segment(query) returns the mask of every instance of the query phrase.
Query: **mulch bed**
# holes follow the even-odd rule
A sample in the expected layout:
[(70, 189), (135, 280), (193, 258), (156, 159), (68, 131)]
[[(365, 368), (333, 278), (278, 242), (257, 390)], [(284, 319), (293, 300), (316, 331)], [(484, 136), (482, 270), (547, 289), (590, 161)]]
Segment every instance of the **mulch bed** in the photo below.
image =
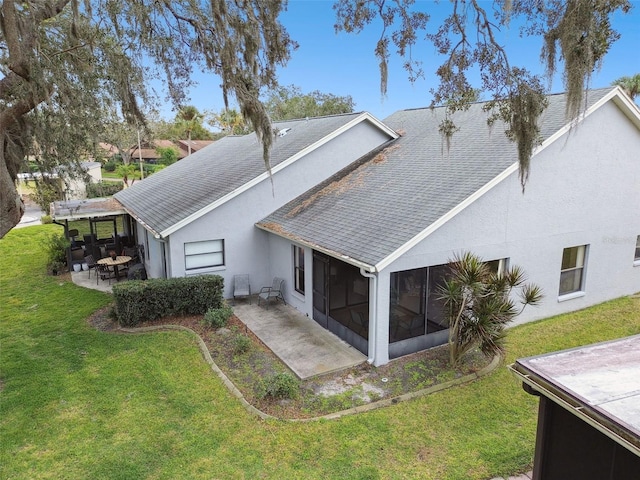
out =
[[(237, 317), (232, 316), (226, 328), (214, 329), (202, 324), (202, 315), (194, 316), (167, 317), (156, 321), (142, 323), (139, 327), (166, 325), (179, 325), (190, 328), (202, 338), (216, 364), (242, 393), (246, 400), (256, 408), (272, 416), (289, 419), (301, 419), (321, 416), (431, 387), (477, 371), (487, 366), (490, 361), (477, 351), (467, 354), (465, 361), (459, 369), (454, 370), (449, 367), (449, 355), (447, 347), (438, 347), (402, 357), (380, 367), (373, 367), (367, 363), (339, 372), (301, 381), (298, 398), (284, 399), (264, 396), (264, 386), (274, 374), (284, 372), (293, 374)], [(88, 323), (101, 331), (117, 333), (120, 328), (111, 314), (112, 307), (106, 307), (89, 316)]]

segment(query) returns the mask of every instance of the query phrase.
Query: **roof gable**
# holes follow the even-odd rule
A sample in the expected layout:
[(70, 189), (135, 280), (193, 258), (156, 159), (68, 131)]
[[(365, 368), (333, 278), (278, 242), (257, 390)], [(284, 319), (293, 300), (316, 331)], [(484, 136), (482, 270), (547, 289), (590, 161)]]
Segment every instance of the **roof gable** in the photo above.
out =
[[(166, 236), (210, 211), (258, 183), (269, 179), (269, 173), (265, 171), (262, 146), (253, 133), (245, 136), (229, 136), (222, 139), (118, 193), (116, 197), (132, 215), (158, 236)], [(360, 122), (367, 121), (386, 132), (391, 139), (397, 134), (367, 113), (347, 114), (274, 123), (275, 131), (289, 129), (286, 135), (276, 137), (270, 153), (271, 171), (275, 173)]]
[[(359, 266), (368, 265), (370, 270), (380, 270), (432, 233), (454, 216), (517, 170), (517, 147), (504, 136), (504, 125), (487, 126), (487, 114), (480, 103), (469, 106), (469, 110), (457, 113), (453, 119), (459, 130), (455, 133), (450, 149), (445, 145), (438, 129), (439, 122), (444, 118), (444, 108), (398, 111), (383, 121), (392, 128), (403, 134), (380, 151), (371, 153), (258, 223), (258, 227), (324, 251)], [(559, 138), (559, 133), (570, 128), (565, 119), (566, 97), (562, 94), (549, 96), (549, 105), (540, 121), (542, 144), (534, 154)], [(616, 88), (589, 91), (585, 116), (603, 103), (620, 95)]]

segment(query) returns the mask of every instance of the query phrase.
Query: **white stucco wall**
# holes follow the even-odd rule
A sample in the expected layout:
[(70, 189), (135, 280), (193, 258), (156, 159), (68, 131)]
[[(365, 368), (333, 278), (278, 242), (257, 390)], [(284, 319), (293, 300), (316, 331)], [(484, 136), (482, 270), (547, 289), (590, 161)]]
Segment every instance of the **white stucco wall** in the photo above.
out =
[(271, 267), (270, 271), (273, 277), (277, 276), (285, 279), (285, 299), (287, 303), (311, 318), (313, 317), (312, 274), (313, 253), (311, 248), (296, 244), (304, 248), (305, 256), (305, 295), (295, 291), (294, 284), (293, 243), (286, 239), (273, 235), (269, 235), (268, 242), (268, 251)]
[[(66, 175), (65, 180), (67, 187), (65, 194), (67, 199), (83, 199), (87, 197), (87, 187), (84, 178), (70, 178)], [(97, 162), (83, 162), (82, 167), (89, 176), (89, 183), (95, 183), (102, 181), (101, 163)]]
[[(225, 297), (232, 297), (232, 279), (235, 274), (249, 274), (252, 292), (257, 292), (261, 286), (270, 285), (273, 277), (280, 275), (280, 264), (274, 272), (270, 266), (279, 264), (269, 261), (268, 234), (255, 227), (255, 223), (389, 139), (387, 135), (366, 121), (362, 122), (273, 175), (273, 186), (269, 180), (263, 181), (171, 235), (168, 244), (168, 265), (174, 277), (197, 274), (220, 274), (225, 280)], [(184, 242), (225, 239), (225, 266), (186, 272), (184, 261)], [(287, 295), (292, 290), (291, 273), (287, 272), (283, 277), (288, 280), (286, 285)]]
[[(609, 103), (585, 120), (581, 125), (537, 155), (532, 165), (530, 180), (523, 195), (517, 172), (495, 187), (378, 274), (376, 294), (369, 300), (374, 332), (370, 332), (370, 355), (377, 366), (388, 362), (388, 331), (390, 272), (447, 263), (455, 253), (469, 250), (488, 260), (508, 258), (510, 263), (523, 266), (530, 280), (543, 287), (546, 296), (541, 306), (527, 308), (514, 324), (521, 323), (579, 309), (621, 296), (640, 291), (640, 265), (632, 265), (636, 239), (640, 231), (640, 133), (613, 104)], [(585, 273), (584, 295), (559, 302), (560, 267), (563, 248), (589, 244)], [(293, 272), (291, 241), (271, 235), (268, 243), (272, 274), (291, 280)], [(312, 318), (312, 252), (307, 247), (305, 262), (306, 295), (288, 294), (287, 302)]]
[[(609, 102), (586, 119), (579, 126), (535, 156), (532, 162), (530, 177), (523, 195), (516, 172), (506, 179), (386, 268), (379, 274), (388, 281), (379, 282), (378, 294), (385, 303), (379, 311), (379, 319), (388, 319), (389, 277), (390, 272), (446, 263), (456, 253), (469, 250), (487, 260), (509, 258), (511, 265), (516, 264), (524, 268), (530, 280), (543, 288), (545, 297), (541, 306), (527, 308), (515, 323), (521, 323), (587, 307), (604, 301), (640, 291), (640, 266), (633, 266), (636, 239), (640, 232), (640, 132), (613, 103)], [(584, 296), (559, 302), (558, 292), (563, 248), (589, 244), (585, 271)], [(388, 324), (382, 320), (379, 324), (379, 332), (388, 331)]]

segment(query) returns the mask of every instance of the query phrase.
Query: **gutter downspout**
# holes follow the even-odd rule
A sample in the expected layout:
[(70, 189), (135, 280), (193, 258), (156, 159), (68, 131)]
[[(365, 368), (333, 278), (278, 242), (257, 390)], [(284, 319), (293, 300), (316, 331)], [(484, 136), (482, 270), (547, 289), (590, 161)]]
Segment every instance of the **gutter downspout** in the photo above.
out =
[(364, 268), (360, 268), (360, 274), (367, 278), (373, 279), (373, 290), (372, 307), (370, 310), (369, 335), (369, 346), (374, 348), (368, 348), (368, 357), (367, 361), (369, 364), (373, 364), (375, 360), (376, 339), (377, 325), (377, 272), (367, 272)]
[(164, 238), (159, 235), (153, 237), (160, 243), (162, 247), (161, 252), (162, 270), (163, 277), (161, 278), (168, 278), (167, 271), (166, 247), (167, 244), (165, 238)]

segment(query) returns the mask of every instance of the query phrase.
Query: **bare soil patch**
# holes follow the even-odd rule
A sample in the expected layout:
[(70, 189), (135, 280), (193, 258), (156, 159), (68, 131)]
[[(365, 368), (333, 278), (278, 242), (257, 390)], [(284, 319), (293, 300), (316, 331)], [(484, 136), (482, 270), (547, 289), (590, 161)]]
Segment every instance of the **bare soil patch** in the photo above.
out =
[[(295, 376), (237, 317), (232, 316), (226, 328), (214, 329), (203, 325), (201, 316), (165, 317), (153, 322), (146, 322), (138, 326), (180, 325), (191, 329), (202, 338), (216, 364), (242, 393), (246, 400), (258, 409), (275, 417), (289, 419), (300, 419), (316, 417), (426, 389), (478, 371), (487, 366), (491, 362), (478, 351), (470, 352), (459, 369), (449, 367), (447, 347), (438, 347), (393, 360), (387, 365), (375, 367), (366, 363), (349, 369), (299, 382), (299, 395), (295, 398), (274, 398), (264, 395), (265, 386), (275, 374), (285, 372)], [(119, 327), (111, 315), (111, 306), (94, 313), (87, 321), (95, 328), (104, 331), (118, 332)]]

